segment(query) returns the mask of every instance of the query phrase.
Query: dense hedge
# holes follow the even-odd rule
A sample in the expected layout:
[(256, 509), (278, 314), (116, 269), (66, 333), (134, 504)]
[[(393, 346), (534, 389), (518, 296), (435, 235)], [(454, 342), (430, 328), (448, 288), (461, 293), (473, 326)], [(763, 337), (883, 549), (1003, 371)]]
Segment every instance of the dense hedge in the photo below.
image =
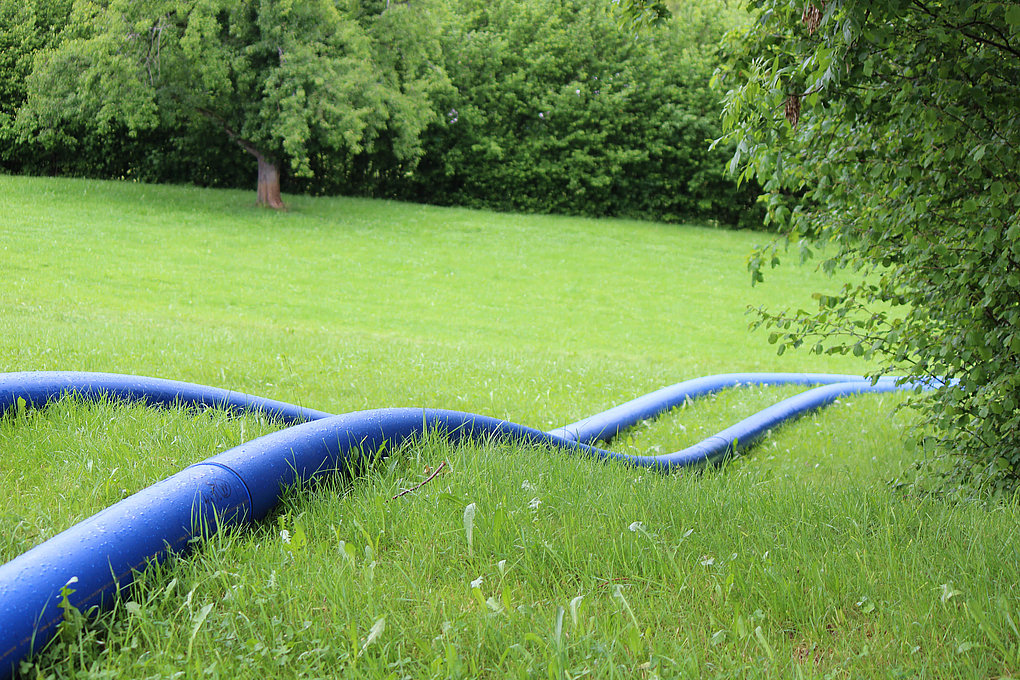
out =
[(28, 144), (18, 138), (14, 124), (18, 110), (24, 104), (27, 93), (27, 80), (32, 70), (35, 53), (51, 46), (57, 41), (67, 19), (71, 4), (70, 0), (0, 0), (0, 166), (10, 171), (20, 171), (26, 160), (36, 155), (39, 150), (37, 145)]
[(746, 213), (754, 192), (739, 189), (724, 174), (730, 151), (709, 151), (709, 140), (720, 136), (718, 95), (707, 88), (716, 63), (714, 44), (726, 28), (719, 14), (689, 12), (665, 27), (633, 35), (601, 3), (539, 0), (462, 0), (458, 14), (463, 18), (446, 36), (446, 69), (457, 91), (444, 106), (445, 122), (426, 131), (426, 153), (410, 183), (415, 200), (514, 210), (600, 215), (627, 215), (674, 221), (698, 216), (735, 224)]
[[(284, 191), (318, 194), (353, 194), (518, 211), (640, 217), (667, 221), (700, 220), (757, 226), (761, 219), (753, 207), (757, 186), (738, 187), (724, 173), (731, 149), (709, 150), (709, 141), (720, 136), (718, 95), (707, 86), (718, 60), (715, 44), (735, 19), (720, 0), (684, 4), (681, 14), (665, 26), (634, 33), (607, 11), (608, 4), (574, 0), (449, 0), (444, 37), (444, 68), (453, 86), (436, 102), (441, 116), (422, 134), (423, 155), (411, 161), (398, 159), (384, 139), (371, 152), (353, 155), (310, 149), (311, 177), (284, 177)], [(253, 187), (250, 164), (244, 153), (208, 123), (200, 120), (133, 136), (124, 131), (104, 134), (86, 127), (46, 136), (18, 133), (14, 121), (34, 53), (60, 39), (59, 21), (69, 13), (52, 11), (61, 3), (50, 0), (0, 0), (0, 16), (13, 15), (0, 29), (0, 41), (5, 47), (0, 73), (6, 88), (0, 112), (0, 140), (7, 142), (0, 163), (9, 172), (134, 178), (145, 181), (191, 183), (207, 186)], [(27, 13), (42, 19), (26, 22)]]
[(202, 186), (249, 187), (254, 182), (243, 152), (205, 120), (196, 120), (175, 128), (164, 128), (133, 135), (123, 128), (104, 134), (84, 123), (70, 124), (58, 131), (49, 131), (45, 134), (19, 128), (16, 122), (18, 111), (26, 101), (29, 77), (37, 54), (63, 40), (80, 35), (83, 30), (76, 22), (71, 0), (0, 0), (0, 168), (11, 173), (136, 179), (153, 182), (190, 183)]

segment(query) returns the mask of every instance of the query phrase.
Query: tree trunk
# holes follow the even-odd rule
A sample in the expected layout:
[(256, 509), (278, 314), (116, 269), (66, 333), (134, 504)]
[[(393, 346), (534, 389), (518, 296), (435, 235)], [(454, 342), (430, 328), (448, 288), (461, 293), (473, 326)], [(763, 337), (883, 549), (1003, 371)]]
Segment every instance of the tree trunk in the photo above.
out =
[(222, 127), (228, 137), (257, 159), (258, 167), (257, 194), (257, 205), (279, 210), (285, 209), (280, 193), (279, 171), (275, 160), (270, 160), (260, 152), (258, 148), (251, 142), (239, 136), (237, 132), (219, 115), (212, 111), (202, 108), (196, 108), (197, 113), (215, 122)]
[(279, 171), (275, 163), (268, 160), (260, 154), (255, 154), (258, 162), (257, 205), (277, 209), (285, 209), (280, 192)]

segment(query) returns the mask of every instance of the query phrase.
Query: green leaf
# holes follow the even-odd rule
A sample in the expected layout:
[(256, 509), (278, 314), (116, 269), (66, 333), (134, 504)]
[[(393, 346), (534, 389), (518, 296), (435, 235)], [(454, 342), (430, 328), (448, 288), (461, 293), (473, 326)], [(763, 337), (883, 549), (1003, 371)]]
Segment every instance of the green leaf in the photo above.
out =
[(187, 647), (186, 658), (190, 659), (192, 655), (193, 645), (199, 631), (213, 608), (213, 603), (208, 603), (201, 608), (197, 614), (193, 616), (193, 624)]
[(1005, 17), (1010, 29), (1014, 36), (1020, 36), (1020, 6), (1015, 3), (1007, 3), (1006, 6)]

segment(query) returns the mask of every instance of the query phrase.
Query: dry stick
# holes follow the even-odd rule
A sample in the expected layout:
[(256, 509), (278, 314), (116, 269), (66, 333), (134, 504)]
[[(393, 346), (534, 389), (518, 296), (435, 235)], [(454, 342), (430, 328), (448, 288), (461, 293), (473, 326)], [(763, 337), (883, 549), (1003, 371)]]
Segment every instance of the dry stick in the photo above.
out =
[(430, 476), (420, 483), (412, 488), (406, 489), (391, 498), (393, 500), (407, 494), (417, 490), (426, 484), (439, 474), (439, 472), (446, 466), (446, 461), (443, 461)]

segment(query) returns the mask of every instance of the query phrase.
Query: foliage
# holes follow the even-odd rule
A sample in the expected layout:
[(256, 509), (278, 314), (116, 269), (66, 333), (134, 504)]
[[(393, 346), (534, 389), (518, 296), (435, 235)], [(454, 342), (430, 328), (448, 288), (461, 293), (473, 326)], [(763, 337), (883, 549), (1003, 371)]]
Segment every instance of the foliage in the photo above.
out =
[(36, 55), (57, 48), (63, 41), (86, 34), (85, 28), (72, 23), (72, 0), (0, 0), (0, 162), (3, 170), (28, 174), (109, 177), (156, 182), (189, 182), (206, 186), (244, 186), (250, 184), (251, 169), (239, 165), (245, 160), (245, 153), (208, 121), (199, 119), (183, 121), (178, 125), (131, 131), (121, 123), (111, 123), (106, 132), (100, 132), (94, 118), (69, 114), (59, 125), (60, 136), (26, 134), (25, 124), (19, 130), (15, 120), (28, 95), (28, 85)]
[(627, 215), (674, 221), (693, 217), (736, 223), (755, 199), (752, 189), (739, 190), (725, 175), (726, 152), (708, 150), (708, 141), (720, 135), (717, 98), (707, 86), (716, 62), (714, 43), (736, 19), (714, 2), (691, 3), (684, 14), (670, 23), (633, 33), (602, 5), (580, 1), (502, 0), (495, 2), (461, 0), (453, 4), (458, 20), (445, 34), (445, 64), (457, 92), (442, 100), (444, 119), (428, 128), (425, 138), (426, 152), (408, 195), (419, 200), (502, 209), (594, 215)]
[(100, 136), (153, 129), (183, 130), (192, 137), (212, 126), (262, 162), (282, 163), (297, 176), (311, 175), (313, 154), (341, 151), (355, 153), (372, 146), (383, 131), (389, 132), (394, 154), (407, 160), (419, 154), (418, 135), (430, 118), (429, 95), (445, 81), (436, 63), (438, 43), (430, 34), (429, 3), (384, 5), (368, 3), (347, 6), (328, 0), (309, 2), (231, 2), (204, 0), (183, 6), (169, 0), (139, 3), (114, 0), (108, 6), (76, 1), (65, 39), (57, 49), (38, 54), (29, 94), (18, 123), (44, 143), (56, 145), (69, 143), (66, 124), (94, 124)]
[(70, 0), (0, 0), (0, 164), (14, 163), (30, 154), (24, 148), (16, 133), (14, 123), (18, 110), (24, 103), (27, 96), (27, 81), (32, 68), (35, 53), (46, 48), (54, 43), (65, 20), (71, 4)]
[[(752, 3), (760, 18), (750, 30), (733, 36), (723, 82), (733, 88), (727, 95), (724, 121), (737, 148), (733, 163), (745, 178), (756, 177), (764, 182), (770, 221), (793, 241), (812, 235), (828, 246), (822, 266), (825, 270), (850, 269), (860, 277), (831, 294), (817, 294), (817, 310), (760, 311), (760, 322), (775, 329), (770, 339), (780, 347), (808, 345), (815, 351), (879, 357), (910, 376), (947, 380), (936, 399), (922, 402), (942, 450), (955, 454), (952, 483), (967, 479), (1003, 491), (1020, 483), (1020, 165), (1020, 7), (1009, 3), (965, 0), (876, 2), (849, 0), (810, 3), (769, 0)], [(755, 280), (779, 258), (776, 244), (758, 251), (750, 264)]]
[[(761, 227), (761, 213), (753, 209), (756, 186), (738, 187), (724, 172), (731, 149), (708, 150), (708, 140), (720, 137), (718, 96), (706, 86), (718, 59), (714, 44), (725, 30), (746, 18), (720, 0), (682, 3), (672, 21), (623, 20), (597, 3), (509, 0), (488, 4), (470, 0), (386, 4), (379, 0), (352, 4), (338, 12), (348, 29), (361, 37), (341, 47), (365, 68), (349, 72), (320, 66), (342, 39), (322, 36), (328, 21), (307, 32), (300, 21), (327, 6), (314, 2), (283, 18), (285, 3), (215, 13), (213, 0), (204, 0), (182, 15), (164, 13), (167, 3), (135, 3), (115, 21), (85, 2), (59, 16), (45, 45), (13, 36), (10, 86), (23, 94), (11, 99), (10, 116), (24, 103), (33, 56), (40, 52), (33, 100), (22, 114), (20, 139), (0, 164), (15, 172), (78, 175), (236, 187), (250, 184), (247, 153), (224, 133), (225, 126), (264, 155), (281, 158), (288, 189), (309, 194), (353, 194), (530, 211), (636, 216), (673, 221), (692, 218)], [(272, 45), (279, 41), (323, 46), (315, 55), (287, 46), (288, 66), (283, 70)], [(287, 88), (268, 87), (274, 77), (288, 79), (304, 93), (304, 101), (276, 102)], [(314, 110), (337, 95), (348, 108), (315, 118)], [(381, 85), (367, 82), (368, 71), (385, 76)], [(158, 37), (159, 59), (152, 57), (153, 29)], [(139, 26), (127, 27), (124, 17), (138, 17)]]

